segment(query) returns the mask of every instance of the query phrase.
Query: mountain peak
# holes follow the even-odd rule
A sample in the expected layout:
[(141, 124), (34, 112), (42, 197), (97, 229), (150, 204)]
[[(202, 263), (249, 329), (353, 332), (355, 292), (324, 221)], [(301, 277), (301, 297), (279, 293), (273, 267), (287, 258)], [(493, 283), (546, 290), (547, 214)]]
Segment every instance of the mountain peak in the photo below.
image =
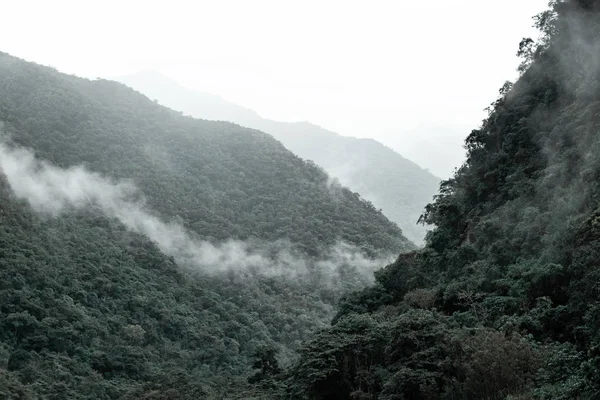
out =
[(143, 93), (152, 99), (160, 100), (163, 105), (199, 118), (211, 120), (237, 122), (236, 120), (249, 121), (260, 119), (259, 115), (254, 111), (227, 101), (219, 96), (189, 89), (186, 88), (173, 79), (156, 70), (143, 70), (135, 73), (115, 78), (115, 80)]

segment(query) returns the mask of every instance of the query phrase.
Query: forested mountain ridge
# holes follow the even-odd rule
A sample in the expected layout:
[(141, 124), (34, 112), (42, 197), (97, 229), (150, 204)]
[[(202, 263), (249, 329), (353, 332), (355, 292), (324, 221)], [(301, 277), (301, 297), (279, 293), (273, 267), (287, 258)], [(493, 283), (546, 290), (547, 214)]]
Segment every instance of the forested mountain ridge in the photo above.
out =
[[(325, 172), (293, 155), (269, 135), (229, 123), (195, 120), (156, 104), (120, 83), (79, 79), (0, 53), (0, 348), (0, 398), (43, 399), (85, 398), (94, 399), (175, 399), (272, 398), (275, 388), (258, 388), (247, 384), (255, 355), (277, 351), (282, 366), (294, 360), (294, 350), (332, 317), (336, 300), (342, 293), (366, 285), (368, 268), (373, 268), (373, 257), (415, 248), (395, 225), (357, 194), (331, 182)], [(188, 253), (217, 250), (210, 267), (227, 262), (230, 269), (210, 271), (201, 262), (179, 265), (177, 240), (183, 240)], [(261, 261), (278, 256), (267, 268), (285, 261), (284, 271), (261, 271)], [(164, 246), (175, 249), (165, 254)]]
[(303, 399), (596, 399), (600, 398), (600, 308), (598, 286), (599, 270), (600, 160), (600, 0), (567, 0), (550, 2), (550, 9), (534, 17), (541, 34), (540, 40), (523, 39), (517, 50), (523, 61), (518, 81), (504, 85), (484, 122), (466, 138), (467, 160), (452, 178), (444, 182), (434, 202), (428, 206), (421, 220), (437, 226), (427, 237), (426, 248), (398, 258), (395, 263), (376, 273), (376, 285), (344, 298), (332, 325), (303, 346), (301, 360), (289, 371), (286, 398)]
[[(367, 400), (468, 400), (597, 399), (600, 395), (600, 226), (600, 0), (551, 1), (549, 10), (534, 18), (542, 36), (536, 41), (524, 38), (517, 50), (523, 61), (517, 82), (504, 84), (486, 119), (466, 137), (467, 159), (452, 178), (443, 182), (435, 200), (427, 206), (421, 220), (437, 227), (427, 235), (425, 248), (399, 255), (395, 262), (376, 272), (374, 285), (343, 297), (331, 325), (314, 334), (317, 316), (328, 314), (325, 286), (316, 293), (293, 283), (257, 276), (229, 275), (197, 279), (159, 251), (154, 243), (88, 208), (57, 218), (42, 218), (4, 186), (0, 186), (1, 255), (0, 304), (0, 393), (23, 398), (47, 397), (176, 399), (181, 398), (257, 398)], [(286, 366), (278, 365), (277, 344), (306, 340), (296, 359)], [(8, 130), (26, 139), (29, 135), (18, 124), (21, 118), (10, 121)]]
[(339, 185), (328, 185), (328, 177), (323, 171), (295, 156), (267, 134), (225, 122), (204, 121), (182, 116), (171, 110), (153, 103), (144, 96), (116, 82), (99, 80), (90, 81), (61, 74), (2, 54), (0, 58), (0, 119), (9, 129), (11, 125), (25, 134), (12, 137), (15, 143), (35, 150), (39, 157), (59, 166), (85, 165), (91, 170), (116, 178), (130, 178), (147, 195), (149, 206), (167, 218), (180, 217), (185, 227), (208, 239), (220, 240), (257, 238), (267, 240), (288, 239), (309, 253), (342, 239), (369, 252), (386, 251), (398, 252), (410, 246), (398, 229), (370, 204)]
[(313, 161), (342, 183), (369, 200), (389, 218), (398, 224), (408, 238), (416, 243), (421, 243), (426, 231), (425, 227), (417, 225), (417, 221), (425, 206), (437, 191), (441, 180), (391, 149), (372, 139), (362, 139), (343, 136), (307, 122), (288, 123), (261, 118), (256, 112), (226, 101), (219, 97), (187, 89), (162, 74), (151, 71), (143, 71), (139, 73), (116, 78), (121, 82), (169, 107), (198, 118), (229, 121), (271, 134), (287, 148), (302, 158)]

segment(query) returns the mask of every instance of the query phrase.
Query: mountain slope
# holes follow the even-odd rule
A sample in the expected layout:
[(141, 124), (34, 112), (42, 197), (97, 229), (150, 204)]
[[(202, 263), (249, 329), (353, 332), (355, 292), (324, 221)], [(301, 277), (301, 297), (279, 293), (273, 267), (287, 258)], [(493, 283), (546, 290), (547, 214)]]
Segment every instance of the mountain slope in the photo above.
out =
[(0, 53), (0, 267), (0, 397), (28, 399), (49, 398), (129, 399), (271, 398), (270, 389), (249, 387), (245, 377), (252, 373), (253, 356), (275, 348), (283, 365), (292, 362), (299, 344), (332, 317), (336, 300), (345, 292), (367, 284), (369, 272), (384, 261), (371, 258), (416, 247), (403, 237), (398, 227), (354, 193), (338, 185), (331, 185), (325, 172), (293, 155), (269, 135), (232, 124), (194, 120), (159, 105), (116, 82), (83, 80)]
[(180, 217), (183, 225), (207, 239), (246, 239), (254, 237), (266, 240), (288, 239), (306, 251), (312, 253), (341, 239), (371, 252), (382, 251), (398, 252), (409, 245), (397, 227), (355, 194), (339, 186), (327, 186), (327, 174), (294, 156), (269, 135), (228, 123), (203, 121), (181, 116), (175, 112), (151, 102), (147, 98), (120, 84), (107, 81), (89, 81), (64, 75), (3, 55), (0, 59), (0, 120), (27, 134), (13, 136), (14, 143), (34, 149), (41, 158), (63, 167), (84, 163), (90, 170), (116, 178), (131, 179), (146, 194), (149, 206), (168, 219)]
[(187, 89), (159, 73), (148, 71), (118, 78), (118, 80), (169, 107), (199, 118), (214, 120), (230, 121), (271, 134), (293, 152), (302, 158), (312, 160), (344, 185), (359, 193), (383, 211), (386, 216), (398, 224), (408, 238), (417, 244), (422, 242), (426, 229), (416, 223), (424, 208), (438, 190), (440, 179), (375, 140), (346, 137), (306, 122), (288, 123), (264, 119), (255, 112), (225, 101), (218, 97)]
[(600, 392), (600, 334), (598, 288), (600, 246), (598, 224), (600, 212), (600, 127), (597, 117), (600, 113), (600, 0), (568, 0), (551, 2), (551, 8), (534, 19), (542, 34), (538, 43), (525, 38), (519, 48), (522, 75), (514, 85), (506, 83), (483, 124), (466, 138), (467, 160), (453, 179), (444, 182), (438, 197), (427, 209), (424, 219), (438, 227), (428, 236), (426, 248), (401, 257), (393, 264), (376, 273), (376, 285), (347, 297), (332, 324), (304, 346), (301, 359), (290, 372), (289, 390), (293, 398), (328, 399), (597, 399)]

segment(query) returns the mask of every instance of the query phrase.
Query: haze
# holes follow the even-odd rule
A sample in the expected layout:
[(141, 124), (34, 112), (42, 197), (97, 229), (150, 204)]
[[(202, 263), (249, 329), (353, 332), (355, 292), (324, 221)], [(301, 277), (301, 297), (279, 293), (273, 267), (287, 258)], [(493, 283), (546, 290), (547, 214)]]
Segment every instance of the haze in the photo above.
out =
[(494, 94), (508, 77), (516, 77), (516, 51), (521, 37), (536, 36), (531, 17), (546, 8), (546, 0), (477, 0), (412, 2), (404, 1), (316, 1), (288, 2), (271, 0), (243, 1), (117, 1), (87, 2), (62, 0), (51, 2), (22, 0), (3, 4), (3, 21), (0, 26), (1, 50), (22, 58), (88, 78), (113, 77), (148, 69), (160, 71), (187, 87), (214, 94), (254, 110), (268, 118), (284, 121), (307, 120), (344, 135), (377, 139), (441, 177), (448, 177), (463, 158), (462, 140), (485, 116), (483, 109), (496, 98)]

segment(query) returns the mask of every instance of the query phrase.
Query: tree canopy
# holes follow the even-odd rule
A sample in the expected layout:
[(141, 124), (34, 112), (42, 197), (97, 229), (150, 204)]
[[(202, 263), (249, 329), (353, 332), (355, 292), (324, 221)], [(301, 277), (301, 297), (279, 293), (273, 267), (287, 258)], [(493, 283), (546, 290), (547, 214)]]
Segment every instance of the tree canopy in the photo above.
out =
[(444, 182), (434, 202), (427, 206), (421, 220), (437, 227), (427, 237), (425, 249), (404, 256), (376, 274), (376, 285), (343, 298), (333, 324), (302, 347), (300, 360), (290, 372), (289, 398), (429, 399), (595, 399), (600, 392), (598, 346), (598, 234), (600, 158), (599, 146), (600, 80), (600, 1), (551, 1), (550, 9), (534, 18), (542, 36), (537, 40), (523, 39), (517, 53), (524, 58), (519, 80), (503, 85), (484, 122), (466, 138), (467, 160), (451, 179)]
[[(368, 284), (367, 273), (345, 261), (338, 263), (335, 278), (313, 263), (308, 278), (296, 279), (243, 270), (212, 274), (180, 266), (145, 236), (128, 230), (120, 221), (89, 207), (51, 216), (34, 212), (27, 202), (16, 197), (4, 175), (0, 176), (0, 397), (31, 399), (96, 398), (196, 399), (265, 396), (279, 386), (256, 388), (248, 382), (257, 353), (269, 362), (260, 373), (271, 376), (293, 361), (297, 347), (334, 316), (334, 305), (341, 294)], [(196, 120), (161, 106), (121, 84), (100, 79), (91, 82), (0, 53), (0, 140), (33, 151), (38, 158), (65, 170), (79, 165), (110, 180), (127, 180), (137, 186), (148, 210), (167, 222), (179, 224), (194, 237), (214, 243), (231, 239), (276, 247), (278, 242), (289, 242), (299, 260), (329, 262), (328, 255), (340, 240), (368, 259), (414, 248), (398, 227), (356, 193), (330, 182), (324, 171), (292, 154), (269, 135), (232, 124)]]

